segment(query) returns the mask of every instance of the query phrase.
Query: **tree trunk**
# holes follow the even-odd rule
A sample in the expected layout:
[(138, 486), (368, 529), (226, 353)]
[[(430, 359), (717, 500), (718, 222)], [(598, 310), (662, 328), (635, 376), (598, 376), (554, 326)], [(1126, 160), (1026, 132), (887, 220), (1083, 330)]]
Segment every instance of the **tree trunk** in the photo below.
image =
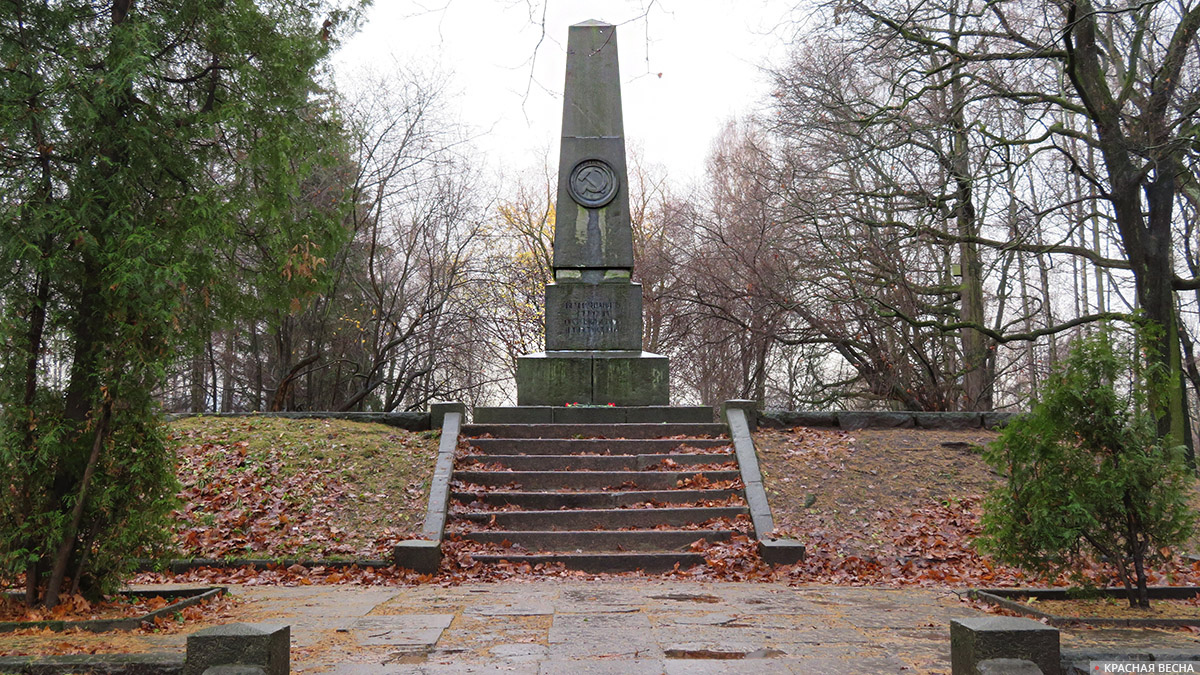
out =
[[(1173, 178), (1168, 175), (1148, 185), (1146, 191), (1150, 215), (1148, 223), (1144, 220), (1140, 196), (1141, 186), (1137, 176), (1121, 176), (1112, 180), (1111, 198), (1124, 245), (1134, 273), (1136, 293), (1145, 320), (1158, 329), (1146, 353), (1147, 365), (1158, 365), (1165, 380), (1165, 389), (1152, 388), (1150, 404), (1157, 411), (1159, 435), (1173, 444), (1185, 446), (1189, 463), (1194, 464), (1194, 455), (1188, 419), (1174, 290), (1170, 221), (1173, 199)], [(1110, 174), (1121, 175), (1110, 167)], [(1165, 181), (1170, 182), (1169, 186), (1160, 185)]]
[(76, 538), (83, 516), (91, 480), (95, 472), (101, 451), (107, 438), (113, 400), (109, 399), (103, 403), (100, 419), (96, 423), (92, 447), (78, 490), (70, 519), (56, 553), (54, 563), (47, 587), (44, 604), (47, 608), (57, 606), (61, 588), (65, 578), (65, 574), (76, 547)]
[[(962, 239), (959, 246), (961, 280), (960, 319), (965, 323), (984, 326), (986, 321), (983, 294), (983, 271), (978, 244), (972, 240), (979, 234), (973, 192), (973, 180), (970, 164), (970, 143), (965, 118), (966, 86), (961, 77), (961, 62), (957, 62), (952, 69), (950, 125), (953, 132), (953, 145), (949, 168), (955, 185), (955, 207), (954, 214), (958, 233)], [(962, 409), (969, 411), (990, 411), (993, 407), (994, 378), (987, 365), (991, 362), (989, 341), (984, 333), (968, 327), (962, 329), (961, 342), (963, 357), (963, 396)], [(957, 37), (951, 42), (956, 46)]]
[[(32, 417), (35, 408), (37, 388), (37, 366), (42, 350), (46, 313), (46, 304), (49, 300), (49, 275), (44, 273), (38, 276), (36, 296), (30, 312), (30, 321), (28, 335), (28, 355), (26, 361), (24, 404)], [(26, 567), (26, 582), (25, 601), (28, 606), (32, 606), (38, 601), (37, 590), (40, 585), (40, 560), (34, 559)], [(35, 511), (35, 496), (24, 489), (22, 497), (24, 504), (22, 511), (27, 520), (33, 518)], [(31, 451), (36, 443), (35, 432), (36, 427), (31, 419), (27, 425), (22, 443), (26, 451)], [(31, 541), (26, 544), (31, 551), (37, 550), (39, 542)]]
[[(1095, 125), (1099, 148), (1108, 175), (1109, 195), (1119, 231), (1135, 281), (1136, 292), (1145, 320), (1161, 329), (1146, 354), (1146, 364), (1159, 366), (1166, 381), (1166, 392), (1152, 390), (1150, 404), (1157, 414), (1159, 435), (1173, 444), (1186, 446), (1189, 463), (1195, 465), (1183, 379), (1173, 281), (1171, 216), (1176, 192), (1176, 172), (1183, 170), (1161, 137), (1165, 109), (1152, 108), (1140, 111), (1142, 116), (1131, 119), (1145, 137), (1144, 143), (1160, 142), (1148, 148), (1155, 165), (1152, 169), (1141, 166), (1133, 149), (1138, 146), (1126, 132), (1121, 108), (1109, 90), (1097, 36), (1096, 12), (1087, 0), (1066, 3), (1065, 8), (1067, 30), (1062, 34), (1067, 54), (1066, 71)], [(1184, 45), (1194, 39), (1200, 20), (1200, 9), (1190, 11), (1171, 40)], [(1146, 105), (1168, 106), (1171, 97), (1155, 95)], [(1159, 71), (1155, 76), (1165, 78), (1163, 85), (1171, 86), (1172, 72)], [(1142, 191), (1149, 216), (1143, 214)]]
[(296, 363), (290, 370), (281, 380), (276, 389), (270, 409), (273, 412), (283, 411), (292, 409), (287, 403), (292, 387), (292, 385), (299, 376), (302, 370), (320, 359), (321, 355), (318, 353), (309, 356)]
[[(31, 418), (22, 438), (23, 448), (32, 455), (36, 442), (36, 427), (33, 423), (38, 384), (38, 364), (44, 345), (47, 308), (50, 298), (50, 274), (43, 269), (37, 276), (35, 298), (29, 309), (29, 328), (27, 336), (27, 354), (23, 403)], [(53, 177), (50, 146), (46, 142), (40, 117), (35, 114), (29, 114), (30, 132), (39, 150), (40, 183), (35, 201), (49, 205), (54, 200)], [(41, 583), (42, 560), (35, 558), (26, 565), (25, 604), (32, 607), (38, 600), (38, 589)], [(21, 496), (23, 503), (22, 515), (27, 521), (35, 518), (37, 497), (26, 488)], [(45, 234), (40, 243), (40, 253), (43, 258), (48, 256), (55, 243), (52, 234)], [(40, 101), (36, 97), (28, 103), (30, 112), (41, 106)], [(40, 542), (28, 541), (26, 545), (29, 551), (37, 551)]]
[(262, 350), (257, 320), (250, 320), (250, 354), (254, 361), (253, 393), (252, 400), (252, 411), (264, 411), (265, 393), (264, 362), (265, 356)]
[(234, 373), (236, 346), (233, 330), (227, 330), (222, 358), (222, 369), (223, 385), (221, 389), (220, 404), (220, 412), (227, 413), (233, 411), (234, 386), (235, 380)]

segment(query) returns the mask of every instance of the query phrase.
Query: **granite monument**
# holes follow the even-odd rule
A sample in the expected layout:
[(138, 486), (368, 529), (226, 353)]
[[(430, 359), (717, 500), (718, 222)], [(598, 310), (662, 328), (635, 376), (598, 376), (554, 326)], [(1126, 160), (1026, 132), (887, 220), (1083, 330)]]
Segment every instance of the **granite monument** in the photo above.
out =
[(518, 405), (613, 404), (621, 406), (668, 405), (668, 358), (642, 351), (642, 296), (640, 284), (632, 283), (633, 252), (615, 26), (592, 20), (569, 27), (553, 259), (554, 281), (545, 288), (546, 351), (517, 358)]

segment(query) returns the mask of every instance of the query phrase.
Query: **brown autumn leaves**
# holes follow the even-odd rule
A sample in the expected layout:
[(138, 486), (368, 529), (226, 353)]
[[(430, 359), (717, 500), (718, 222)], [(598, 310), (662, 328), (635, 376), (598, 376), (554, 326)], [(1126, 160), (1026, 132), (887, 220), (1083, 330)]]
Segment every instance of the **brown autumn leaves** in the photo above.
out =
[[(978, 534), (981, 497), (997, 483), (977, 451), (994, 436), (986, 431), (868, 430), (853, 432), (801, 428), (760, 433), (757, 439), (769, 495), (779, 532), (804, 540), (809, 555), (798, 565), (771, 568), (760, 560), (746, 521), (727, 523), (744, 534), (722, 544), (698, 539), (691, 547), (705, 555), (706, 565), (668, 572), (667, 576), (716, 580), (776, 580), (798, 583), (900, 586), (998, 586), (1056, 584), (1066, 580), (1038, 579), (1018, 569), (999, 565), (975, 552), (970, 542)], [(230, 428), (207, 419), (206, 424), (176, 429), (184, 501), (178, 513), (178, 557), (385, 560), (393, 544), (416, 533), (423, 516), (425, 485), (433, 463), (433, 440), (401, 431), (347, 423), (271, 421), (269, 428)], [(442, 568), (437, 575), (421, 575), (394, 567), (335, 564), (200, 568), (171, 579), (253, 583), (454, 583), (503, 579), (524, 575), (576, 577), (593, 576), (552, 565), (479, 565), (470, 554), (506, 549), (462, 540), (450, 529)], [(1154, 571), (1156, 583), (1191, 583), (1200, 578), (1200, 569), (1178, 558)], [(1107, 581), (1107, 569), (1099, 564), (1083, 572), (1101, 582)], [(393, 473), (389, 486), (380, 486), (377, 473)]]

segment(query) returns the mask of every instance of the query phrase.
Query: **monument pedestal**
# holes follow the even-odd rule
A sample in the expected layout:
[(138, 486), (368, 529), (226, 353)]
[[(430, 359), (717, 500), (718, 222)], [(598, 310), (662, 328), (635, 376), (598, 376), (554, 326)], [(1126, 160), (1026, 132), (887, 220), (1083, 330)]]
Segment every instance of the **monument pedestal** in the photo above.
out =
[(642, 351), (624, 351), (608, 350), (598, 351), (562, 350), (542, 352), (518, 357), (516, 375), (519, 406), (560, 406), (569, 403), (627, 406), (663, 406), (669, 403), (668, 357)]

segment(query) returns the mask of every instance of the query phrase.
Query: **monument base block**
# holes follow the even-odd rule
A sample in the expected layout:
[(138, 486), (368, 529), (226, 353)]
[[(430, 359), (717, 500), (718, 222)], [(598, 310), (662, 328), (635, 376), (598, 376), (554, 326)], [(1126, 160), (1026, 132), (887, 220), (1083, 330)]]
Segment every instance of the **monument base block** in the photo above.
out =
[(639, 283), (554, 283), (545, 287), (546, 349), (554, 351), (605, 350), (640, 351), (642, 344), (642, 289)]
[(636, 406), (669, 405), (668, 357), (641, 351), (548, 351), (519, 357), (516, 376), (519, 406), (559, 406), (571, 403), (598, 405)]

